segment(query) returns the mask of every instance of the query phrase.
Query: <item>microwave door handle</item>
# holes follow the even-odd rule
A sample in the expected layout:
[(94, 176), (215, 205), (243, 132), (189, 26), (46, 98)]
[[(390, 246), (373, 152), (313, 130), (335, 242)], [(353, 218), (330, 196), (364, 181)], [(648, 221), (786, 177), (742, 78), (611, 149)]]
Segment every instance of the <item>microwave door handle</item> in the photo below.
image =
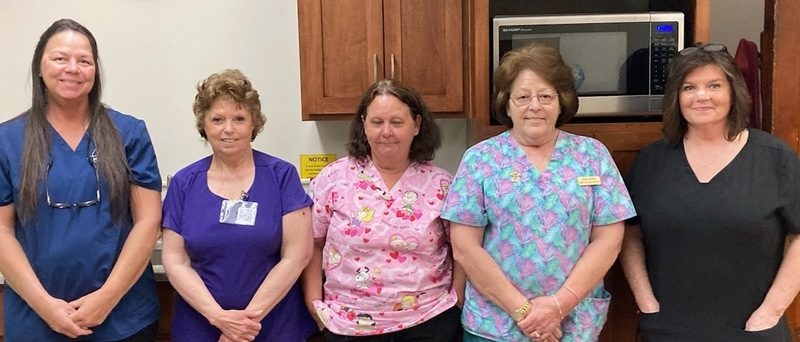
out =
[(393, 54), (392, 53), (390, 58), (391, 60), (391, 79), (395, 79), (395, 55)]
[(377, 82), (378, 72), (378, 67), (377, 54), (373, 54), (372, 62), (373, 66), (373, 83)]

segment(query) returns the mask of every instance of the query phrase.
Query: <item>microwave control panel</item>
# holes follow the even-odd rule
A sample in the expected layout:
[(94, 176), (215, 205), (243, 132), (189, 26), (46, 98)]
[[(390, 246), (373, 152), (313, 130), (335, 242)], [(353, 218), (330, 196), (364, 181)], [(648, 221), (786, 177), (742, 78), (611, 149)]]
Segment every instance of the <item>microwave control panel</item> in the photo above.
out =
[(663, 95), (665, 87), (669, 64), (676, 55), (679, 49), (678, 35), (677, 22), (653, 22), (651, 28), (651, 94), (658, 95)]

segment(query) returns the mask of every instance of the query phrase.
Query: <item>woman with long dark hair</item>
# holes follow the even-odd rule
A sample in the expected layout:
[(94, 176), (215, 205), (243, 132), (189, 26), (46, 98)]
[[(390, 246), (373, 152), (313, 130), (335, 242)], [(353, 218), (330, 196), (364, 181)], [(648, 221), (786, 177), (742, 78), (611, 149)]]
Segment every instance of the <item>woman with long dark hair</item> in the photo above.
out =
[(153, 340), (157, 329), (158, 303), (152, 269), (148, 267), (150, 255), (159, 233), (161, 181), (154, 151), (144, 122), (101, 104), (101, 82), (97, 43), (90, 31), (71, 19), (62, 19), (55, 22), (41, 35), (32, 60), (32, 106), (26, 112), (0, 125), (0, 269), (8, 286), (4, 294), (4, 321), (7, 340), (57, 341), (88, 335), (91, 340)]

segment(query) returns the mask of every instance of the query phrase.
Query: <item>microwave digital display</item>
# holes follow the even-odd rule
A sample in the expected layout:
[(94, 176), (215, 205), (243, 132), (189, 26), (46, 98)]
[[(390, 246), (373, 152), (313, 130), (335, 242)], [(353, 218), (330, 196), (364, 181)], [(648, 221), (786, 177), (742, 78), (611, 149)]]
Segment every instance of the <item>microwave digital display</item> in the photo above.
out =
[(555, 15), (533, 17), (517, 16), (494, 18), (493, 55), (493, 68), (497, 68), (501, 57), (508, 51), (533, 43), (544, 44), (557, 48), (565, 61), (572, 69), (580, 104), (578, 116), (620, 116), (646, 114), (656, 114), (660, 112), (668, 63), (683, 46), (683, 14), (675, 12), (654, 12), (641, 14), (574, 15), (565, 16)]
[(670, 24), (657, 24), (656, 27), (656, 31), (662, 33), (670, 33), (674, 31), (674, 25)]

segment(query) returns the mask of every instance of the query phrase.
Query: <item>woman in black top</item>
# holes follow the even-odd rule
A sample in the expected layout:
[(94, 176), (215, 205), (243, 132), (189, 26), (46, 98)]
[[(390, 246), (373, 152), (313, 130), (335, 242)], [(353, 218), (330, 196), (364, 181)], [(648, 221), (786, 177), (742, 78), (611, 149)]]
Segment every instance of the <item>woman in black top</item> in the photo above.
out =
[(724, 46), (711, 44), (687, 48), (672, 62), (664, 100), (664, 139), (645, 148), (638, 157), (629, 175), (628, 186), (638, 214), (627, 228), (621, 260), (640, 312), (640, 331), (646, 341), (792, 341), (784, 314), (800, 288), (800, 245), (796, 239), (800, 229), (800, 162), (796, 154), (785, 144), (766, 133), (746, 127), (751, 101), (742, 77)]

